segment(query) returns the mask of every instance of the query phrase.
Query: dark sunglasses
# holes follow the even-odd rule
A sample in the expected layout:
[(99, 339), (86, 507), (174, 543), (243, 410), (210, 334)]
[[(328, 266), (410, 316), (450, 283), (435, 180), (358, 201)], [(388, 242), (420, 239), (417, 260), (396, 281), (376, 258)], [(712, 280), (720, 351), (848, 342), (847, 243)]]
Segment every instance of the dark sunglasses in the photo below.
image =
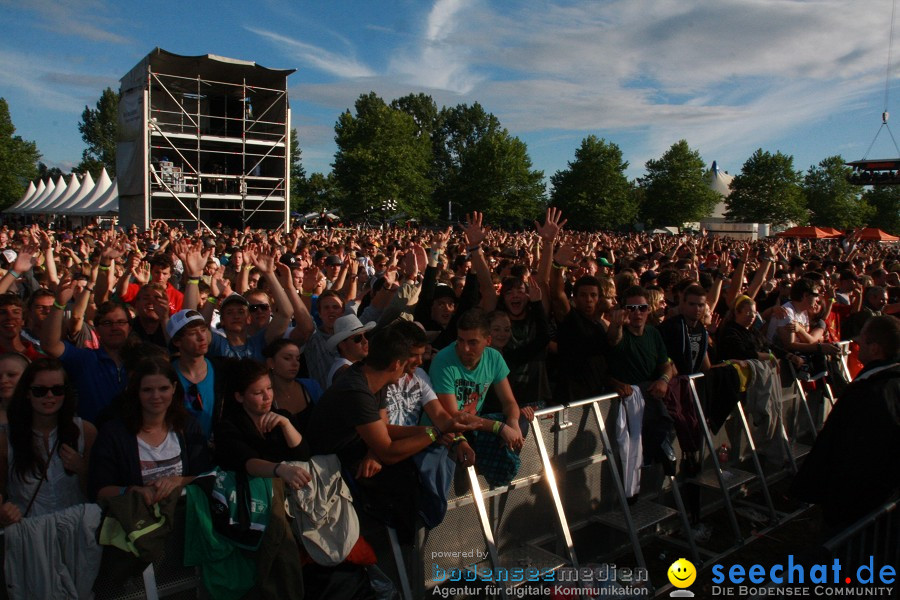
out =
[(36, 398), (40, 398), (46, 396), (48, 392), (55, 396), (65, 396), (65, 386), (61, 385), (55, 385), (53, 386), (30, 386), (31, 395)]
[(193, 383), (188, 387), (187, 394), (187, 399), (191, 409), (197, 412), (203, 412), (203, 402), (197, 384)]
[(259, 303), (255, 304), (249, 304), (248, 308), (250, 312), (264, 311), (269, 310), (270, 306), (268, 303)]
[(643, 313), (649, 310), (649, 304), (631, 304), (624, 307), (627, 311), (632, 312), (637, 311)]
[(355, 344), (357, 344), (361, 343), (365, 339), (365, 335), (363, 334), (358, 334), (350, 338), (350, 341)]

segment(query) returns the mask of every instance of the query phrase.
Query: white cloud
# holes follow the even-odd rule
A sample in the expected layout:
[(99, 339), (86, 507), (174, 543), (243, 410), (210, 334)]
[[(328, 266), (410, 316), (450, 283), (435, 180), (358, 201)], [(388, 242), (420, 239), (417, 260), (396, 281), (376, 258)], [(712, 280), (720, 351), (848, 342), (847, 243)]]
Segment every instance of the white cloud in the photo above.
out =
[[(114, 16), (116, 4), (110, 5), (100, 0), (69, 0), (62, 2), (51, 0), (30, 0), (21, 6), (39, 14), (42, 20), (39, 26), (56, 34), (79, 37), (94, 42), (104, 42), (118, 44), (129, 44), (131, 40), (112, 31), (120, 27), (122, 23)], [(13, 4), (13, 1), (6, 1), (2, 4)]]
[(354, 58), (341, 55), (270, 31), (252, 27), (246, 27), (246, 29), (278, 45), (285, 47), (286, 53), (302, 63), (337, 77), (350, 79), (375, 76), (374, 71)]
[[(18, 89), (25, 93), (34, 106), (66, 113), (80, 113), (87, 101), (86, 96), (94, 95), (97, 89), (88, 83), (103, 79), (92, 75), (80, 75), (73, 73), (66, 74), (65, 81), (59, 81), (59, 72), (49, 70), (48, 65), (53, 65), (54, 69), (60, 69), (59, 63), (32, 55), (0, 49), (0, 87), (7, 86)], [(90, 90), (87, 95), (76, 90), (80, 88), (86, 88)], [(109, 78), (106, 84), (115, 86), (115, 78)]]
[(392, 75), (406, 82), (428, 88), (451, 91), (460, 94), (470, 93), (485, 76), (476, 73), (469, 67), (473, 48), (465, 42), (465, 29), (481, 11), (472, 11), (473, 3), (468, 0), (436, 0), (426, 19), (423, 34), (419, 36), (408, 46), (399, 50), (391, 59), (389, 70)]

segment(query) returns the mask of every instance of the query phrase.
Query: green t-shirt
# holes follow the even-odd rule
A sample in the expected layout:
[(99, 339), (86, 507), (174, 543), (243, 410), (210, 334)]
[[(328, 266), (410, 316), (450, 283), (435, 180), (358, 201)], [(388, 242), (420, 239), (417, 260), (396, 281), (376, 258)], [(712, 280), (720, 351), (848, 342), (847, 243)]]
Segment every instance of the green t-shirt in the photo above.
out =
[(623, 327), (623, 336), (619, 344), (611, 348), (608, 357), (609, 372), (612, 377), (628, 384), (637, 384), (652, 380), (657, 378), (659, 366), (669, 360), (663, 338), (656, 328), (646, 325), (642, 336), (637, 336), (630, 332), (627, 327)]
[[(432, 387), (436, 394), (455, 394), (458, 410), (469, 412), (473, 414), (480, 414), (486, 394), (490, 386), (503, 380), (510, 372), (501, 354), (495, 349), (487, 347), (474, 371), (463, 366), (458, 357), (455, 343), (441, 350), (432, 361), (429, 373), (432, 383)], [(427, 416), (423, 416), (423, 423), (427, 420)]]

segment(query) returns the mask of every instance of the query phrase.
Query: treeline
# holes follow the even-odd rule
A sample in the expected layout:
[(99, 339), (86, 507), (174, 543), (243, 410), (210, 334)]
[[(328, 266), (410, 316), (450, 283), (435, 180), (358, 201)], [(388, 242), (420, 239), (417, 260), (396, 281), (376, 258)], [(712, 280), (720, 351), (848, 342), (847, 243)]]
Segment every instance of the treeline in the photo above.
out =
[[(302, 141), (292, 130), (291, 206), (298, 211), (338, 210), (345, 219), (378, 221), (399, 214), (426, 222), (453, 220), (474, 209), (484, 213), (489, 222), (509, 227), (530, 223), (549, 203), (562, 209), (573, 226), (582, 229), (631, 229), (637, 223), (654, 228), (697, 221), (709, 215), (722, 197), (708, 187), (709, 171), (699, 152), (680, 139), (660, 157), (646, 162), (644, 176), (631, 180), (624, 174), (629, 165), (617, 143), (591, 135), (583, 139), (566, 168), (549, 175), (533, 168), (526, 144), (503, 127), (499, 119), (478, 103), (439, 107), (427, 94), (412, 94), (388, 102), (373, 92), (359, 96), (352, 109), (339, 114), (335, 126), (336, 151), (331, 172), (306, 174), (302, 162)], [(830, 156), (803, 172), (796, 169), (791, 155), (759, 149), (748, 158), (734, 178), (726, 212), (731, 220), (745, 222), (813, 224), (841, 228), (873, 225), (895, 234), (900, 233), (900, 186), (858, 187), (846, 181), (850, 170), (841, 156)], [(8, 206), (21, 197), (28, 180), (63, 173), (45, 168), (35, 145), (15, 136), (7, 105), (0, 98), (0, 207)], [(115, 171), (115, 154), (117, 94), (107, 88), (93, 109), (86, 106), (78, 127), (87, 146), (76, 171), (97, 174), (104, 165), (112, 176)]]

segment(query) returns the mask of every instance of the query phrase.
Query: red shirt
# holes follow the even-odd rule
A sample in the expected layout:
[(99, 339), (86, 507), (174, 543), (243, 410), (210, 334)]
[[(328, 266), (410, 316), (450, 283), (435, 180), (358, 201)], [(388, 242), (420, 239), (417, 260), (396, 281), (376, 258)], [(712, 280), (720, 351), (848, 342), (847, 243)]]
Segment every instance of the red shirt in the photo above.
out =
[[(182, 309), (184, 295), (167, 282), (166, 292), (169, 300), (170, 315), (173, 315), (177, 312)], [(126, 293), (122, 296), (121, 300), (130, 304), (136, 297), (138, 292), (142, 286), (131, 282), (128, 287)]]

